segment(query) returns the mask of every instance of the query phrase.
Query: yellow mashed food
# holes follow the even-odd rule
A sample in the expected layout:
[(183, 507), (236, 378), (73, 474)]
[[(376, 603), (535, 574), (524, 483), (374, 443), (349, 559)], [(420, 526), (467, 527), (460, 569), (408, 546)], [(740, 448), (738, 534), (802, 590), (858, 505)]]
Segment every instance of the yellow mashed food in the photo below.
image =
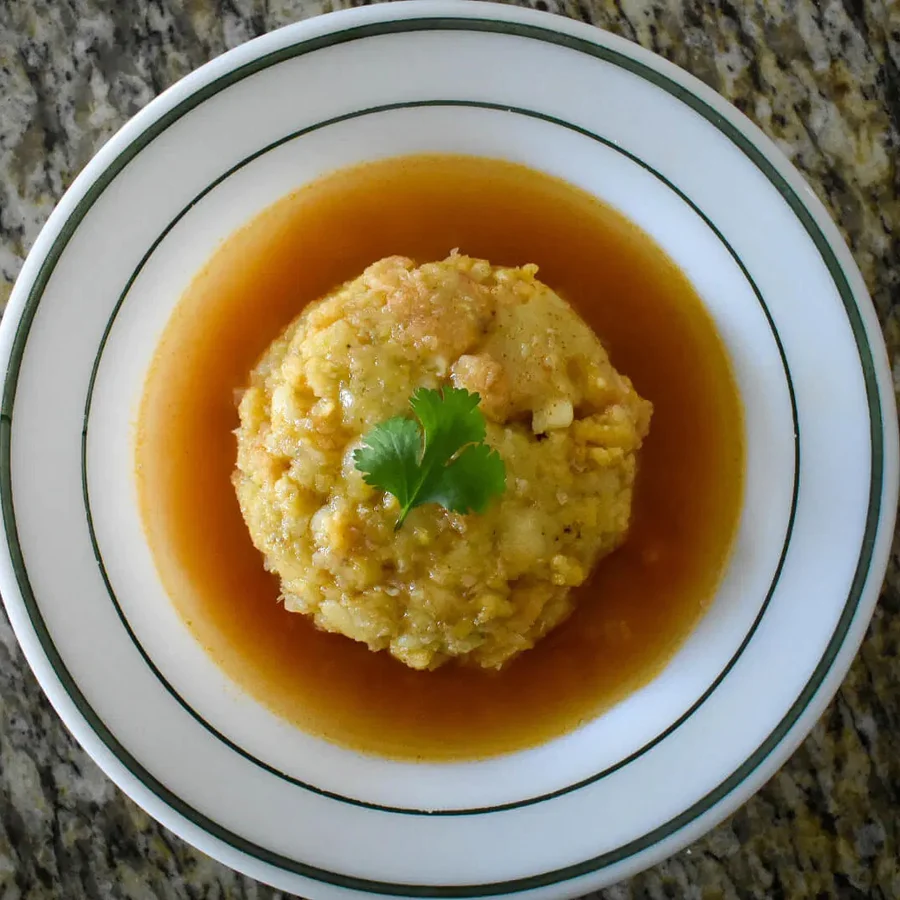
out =
[[(390, 257), (373, 264), (359, 277), (305, 308), (261, 358), (240, 401), (235, 488), (252, 540), (281, 582), (285, 607), (312, 617), (317, 626), (389, 652), (410, 667), (429, 670), (453, 658), (497, 669), (563, 621), (574, 608), (570, 590), (583, 582), (598, 559), (615, 549), (627, 535), (638, 451), (648, 431), (651, 407), (612, 366), (597, 336), (566, 302), (536, 278), (538, 267), (498, 268), (485, 261), (454, 255), (443, 261), (419, 266), (407, 258)], [(409, 414), (409, 397), (419, 387), (437, 388), (448, 384), (480, 394), (489, 443), (506, 463), (506, 491), (481, 515), (459, 515), (432, 504), (413, 509), (397, 532), (398, 501), (365, 483), (352, 458), (367, 432), (390, 417)]]

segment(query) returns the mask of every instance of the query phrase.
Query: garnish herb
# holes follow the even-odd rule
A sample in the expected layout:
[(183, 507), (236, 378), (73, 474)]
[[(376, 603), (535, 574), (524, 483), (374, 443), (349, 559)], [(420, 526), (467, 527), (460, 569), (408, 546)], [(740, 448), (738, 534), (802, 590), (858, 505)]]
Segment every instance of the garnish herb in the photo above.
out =
[(354, 452), (354, 462), (367, 484), (392, 494), (402, 507), (395, 527), (399, 530), (411, 509), (429, 503), (436, 503), (451, 511), (463, 513), (484, 511), (492, 498), (505, 491), (505, 466), (499, 454), (484, 443), (486, 431), (484, 416), (478, 407), (480, 396), (462, 389), (446, 388), (442, 391), (420, 388), (410, 398), (410, 406), (418, 421), (403, 417), (396, 417), (379, 424), (366, 435), (363, 446)]

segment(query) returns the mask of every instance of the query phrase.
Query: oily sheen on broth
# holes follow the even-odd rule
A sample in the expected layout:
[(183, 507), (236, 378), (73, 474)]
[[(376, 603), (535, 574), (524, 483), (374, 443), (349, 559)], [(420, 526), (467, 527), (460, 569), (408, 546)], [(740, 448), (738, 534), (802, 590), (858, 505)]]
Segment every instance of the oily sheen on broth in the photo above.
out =
[[(556, 179), (504, 162), (457, 157), (425, 157), (389, 160), (337, 173), (282, 199), (226, 241), (195, 279), (172, 316), (151, 369), (141, 410), (136, 448), (137, 476), (146, 532), (167, 592), (197, 638), (225, 671), (257, 699), (307, 731), (365, 752), (412, 759), (473, 759), (533, 745), (575, 728), (659, 673), (708, 607), (728, 556), (740, 511), (744, 458), (741, 407), (728, 361), (712, 322), (684, 275), (647, 236), (612, 209)], [(319, 631), (303, 616), (287, 612), (278, 601), (279, 582), (265, 571), (244, 524), (230, 481), (235, 462), (236, 394), (262, 352), (303, 307), (383, 257), (399, 254), (421, 262), (443, 259), (453, 248), (502, 266), (537, 263), (541, 280), (571, 303), (600, 336), (614, 364), (654, 406), (652, 427), (641, 451), (630, 533), (623, 547), (601, 562), (578, 596), (574, 615), (497, 674), (449, 664), (433, 672), (416, 671), (340, 636)]]

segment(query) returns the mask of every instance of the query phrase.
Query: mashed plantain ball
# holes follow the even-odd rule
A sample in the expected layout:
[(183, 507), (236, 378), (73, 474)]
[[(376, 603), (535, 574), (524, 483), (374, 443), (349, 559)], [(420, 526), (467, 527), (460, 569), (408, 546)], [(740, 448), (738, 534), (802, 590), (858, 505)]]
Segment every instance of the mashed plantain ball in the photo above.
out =
[[(372, 265), (361, 275), (305, 309), (259, 360), (241, 400), (235, 490), (253, 542), (280, 580), (286, 609), (311, 616), (317, 626), (383, 650), (415, 669), (432, 669), (453, 658), (488, 668), (499, 668), (563, 621), (573, 609), (571, 590), (585, 580), (596, 561), (623, 542), (629, 522), (638, 451), (648, 431), (651, 407), (612, 366), (597, 336), (566, 302), (536, 278), (537, 267), (498, 268), (485, 261), (454, 254), (444, 261), (418, 266), (410, 259), (391, 256)], [(416, 508), (397, 532), (398, 503), (389, 495), (367, 485), (351, 458), (367, 432), (390, 417), (409, 414), (409, 397), (416, 388), (450, 385), (480, 393), (488, 441), (502, 456), (507, 470), (507, 491), (481, 515), (458, 515), (433, 504)]]

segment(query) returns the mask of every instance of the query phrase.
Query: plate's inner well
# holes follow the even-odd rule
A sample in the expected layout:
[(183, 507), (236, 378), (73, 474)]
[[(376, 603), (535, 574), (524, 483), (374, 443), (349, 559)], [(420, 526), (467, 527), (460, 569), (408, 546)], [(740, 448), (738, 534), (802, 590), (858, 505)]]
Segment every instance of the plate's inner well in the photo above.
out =
[[(228, 674), (261, 702), (310, 733), (366, 752), (411, 759), (472, 759), (532, 746), (577, 727), (655, 676), (708, 608), (727, 558), (740, 514), (744, 459), (742, 411), (726, 353), (702, 302), (680, 270), (649, 237), (611, 208), (561, 181), (509, 163), (474, 158), (433, 156), (389, 160), (334, 174), (281, 199), (225, 242), (189, 287), (166, 330), (147, 381), (137, 440), (137, 470), (145, 529), (166, 589), (195, 636)], [(498, 674), (448, 665), (434, 672), (418, 672), (340, 636), (323, 633), (278, 603), (279, 587), (251, 543), (230, 482), (235, 460), (236, 395), (261, 352), (302, 307), (382, 257), (400, 253), (421, 262), (442, 259), (453, 249), (503, 265), (539, 264), (539, 277), (574, 305), (601, 337), (615, 365), (654, 406), (652, 429), (641, 453), (631, 532), (623, 548), (599, 563), (569, 620)]]

